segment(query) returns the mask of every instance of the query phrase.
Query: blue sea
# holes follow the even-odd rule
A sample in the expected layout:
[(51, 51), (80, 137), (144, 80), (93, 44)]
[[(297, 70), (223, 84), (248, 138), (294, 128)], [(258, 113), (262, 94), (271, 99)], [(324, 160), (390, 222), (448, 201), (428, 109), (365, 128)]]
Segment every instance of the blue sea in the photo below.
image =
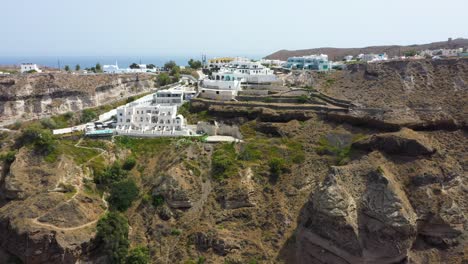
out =
[[(188, 56), (165, 56), (161, 55), (131, 56), (132, 55), (124, 56), (121, 55), (117, 56), (0, 56), (0, 65), (19, 65), (22, 63), (33, 63), (42, 66), (57, 68), (60, 66), (62, 68), (66, 65), (70, 66), (73, 69), (78, 63), (82, 69), (92, 67), (99, 63), (102, 65), (113, 64), (117, 63), (120, 68), (127, 68), (131, 63), (153, 64), (157, 66), (163, 66), (166, 62), (171, 60), (175, 61), (178, 65), (185, 66), (190, 58), (201, 61), (201, 55)], [(262, 56), (256, 56), (252, 59), (260, 58)], [(212, 57), (218, 57), (217, 55)]]

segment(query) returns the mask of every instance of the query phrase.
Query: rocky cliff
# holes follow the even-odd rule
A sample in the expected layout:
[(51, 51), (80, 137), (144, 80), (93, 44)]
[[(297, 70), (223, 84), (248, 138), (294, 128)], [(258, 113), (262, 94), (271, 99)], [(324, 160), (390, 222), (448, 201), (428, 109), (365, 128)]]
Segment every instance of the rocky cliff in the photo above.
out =
[(99, 106), (117, 100), (121, 99), (147, 91), (154, 87), (154, 83), (151, 77), (147, 75), (130, 76), (128, 75), (79, 75), (60, 73), (45, 74), (10, 75), (6, 76), (0, 76), (0, 124), (4, 124), (11, 123), (17, 120), (21, 121), (59, 114), (71, 111), (77, 111), (87, 108)]
[[(292, 85), (312, 87), (325, 94), (352, 102), (349, 116), (363, 119), (355, 119), (354, 124), (385, 122), (400, 128), (402, 124), (418, 129), (425, 127), (449, 127), (466, 126), (468, 118), (468, 106), (465, 101), (468, 96), (468, 59), (447, 59), (443, 60), (394, 61), (383, 63), (362, 64), (348, 65), (346, 70), (333, 72), (327, 75), (307, 72), (296, 72), (289, 75), (285, 80)], [(333, 116), (337, 120), (344, 121), (338, 117)]]

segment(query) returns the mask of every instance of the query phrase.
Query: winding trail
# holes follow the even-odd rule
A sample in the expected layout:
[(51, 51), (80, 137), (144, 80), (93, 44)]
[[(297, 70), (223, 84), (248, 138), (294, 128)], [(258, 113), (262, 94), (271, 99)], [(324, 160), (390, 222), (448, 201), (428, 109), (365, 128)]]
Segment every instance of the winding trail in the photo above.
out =
[[(56, 206), (45, 213), (35, 218), (30, 219), (33, 224), (49, 228), (56, 230), (65, 231), (71, 231), (81, 229), (93, 225), (97, 223), (99, 219), (99, 217), (96, 219), (87, 223), (78, 226), (72, 227), (59, 227), (55, 225), (51, 224), (43, 223), (37, 220), (44, 216), (49, 212), (66, 203), (68, 203), (75, 199), (82, 191), (83, 185), (83, 177), (78, 178), (78, 185), (72, 185), (76, 188), (76, 192), (67, 201), (60, 203)], [(90, 162), (95, 159), (107, 153), (105, 149), (95, 147), (91, 147), (79, 146), (83, 139), (84, 138), (80, 138), (78, 142), (74, 146), (78, 148), (96, 150), (100, 151), (99, 154), (91, 158), (82, 164), (80, 165), (81, 169)], [(106, 208), (101, 215), (103, 215), (108, 212), (109, 207), (104, 194), (101, 198), (103, 203), (104, 203)], [(60, 184), (64, 182), (65, 179), (61, 179), (57, 182), (56, 189), (57, 189)], [(60, 162), (58, 167), (62, 166)], [(58, 190), (52, 190), (50, 192), (56, 191)]]

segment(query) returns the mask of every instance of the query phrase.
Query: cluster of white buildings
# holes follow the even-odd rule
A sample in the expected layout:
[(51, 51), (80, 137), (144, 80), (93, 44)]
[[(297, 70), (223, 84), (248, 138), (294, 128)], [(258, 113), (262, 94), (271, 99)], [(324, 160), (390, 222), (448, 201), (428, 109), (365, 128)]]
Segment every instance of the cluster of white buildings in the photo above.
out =
[(153, 67), (149, 68), (148, 65), (144, 64), (138, 64), (138, 68), (119, 68), (118, 64), (113, 65), (103, 65), (103, 72), (105, 73), (112, 74), (116, 74), (137, 73), (159, 73), (163, 71), (164, 71), (164, 69), (160, 67)]
[(456, 49), (445, 49), (427, 50), (423, 50), (419, 52), (419, 55), (424, 56), (428, 56), (432, 57), (436, 56), (445, 57), (453, 57), (460, 56), (460, 54), (463, 54), (463, 48), (460, 48)]
[(187, 100), (193, 97), (196, 92), (183, 85), (178, 87), (159, 91), (154, 94), (151, 99), (130, 103), (124, 106), (117, 108), (116, 119), (117, 119), (115, 131), (118, 135), (138, 136), (147, 137), (170, 136), (190, 136), (195, 135), (195, 128), (191, 128), (187, 126), (185, 118), (177, 112), (179, 107)]
[(215, 100), (226, 101), (234, 100), (238, 94), (242, 89), (243, 85), (254, 84), (260, 85), (263, 84), (269, 84), (278, 81), (274, 71), (262, 64), (272, 63), (272, 61), (253, 61), (249, 59), (240, 57), (235, 58), (217, 58), (209, 60), (209, 63), (205, 67), (211, 70), (211, 74), (200, 82), (198, 88), (199, 91), (198, 96), (204, 98)]
[(362, 61), (373, 63), (371, 62), (379, 62), (386, 61), (389, 59), (387, 54), (386, 53), (382, 53), (378, 54), (371, 53), (369, 54), (360, 54), (356, 57)]
[(264, 84), (271, 83), (277, 81), (277, 77), (274, 73), (274, 71), (263, 65), (259, 62), (252, 61), (246, 58), (236, 57), (238, 58), (223, 58), (211, 59), (206, 67), (217, 73), (224, 75), (229, 75), (232, 80), (232, 78), (241, 82), (241, 83), (256, 84)]
[(22, 63), (20, 67), (20, 72), (22, 73), (26, 73), (34, 71), (39, 73), (42, 72), (37, 65), (38, 64), (28, 63)]

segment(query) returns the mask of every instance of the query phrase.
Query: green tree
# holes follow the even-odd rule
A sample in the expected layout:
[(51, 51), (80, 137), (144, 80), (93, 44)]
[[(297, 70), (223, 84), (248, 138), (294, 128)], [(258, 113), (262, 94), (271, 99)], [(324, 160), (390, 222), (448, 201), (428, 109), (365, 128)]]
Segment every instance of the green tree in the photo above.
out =
[(128, 171), (132, 170), (135, 166), (136, 165), (136, 161), (134, 157), (128, 157), (124, 162), (122, 166), (123, 169)]
[(148, 64), (146, 65), (147, 69), (153, 69), (157, 67), (153, 64)]
[(176, 63), (174, 62), (176, 61), (171, 60), (169, 61), (164, 64), (164, 68), (168, 71), (171, 71), (173, 68), (178, 67)]
[(170, 75), (176, 78), (177, 80), (177, 82), (180, 77), (180, 67), (178, 66), (176, 66), (174, 67), (169, 71)]
[(97, 115), (93, 110), (89, 109), (83, 109), (81, 113), (81, 122), (84, 123), (90, 122), (96, 118), (97, 116)]
[(126, 264), (146, 264), (150, 262), (150, 257), (148, 248), (141, 246), (137, 247), (136, 247), (130, 250), (126, 259)]
[(140, 69), (140, 66), (138, 64), (134, 63), (132, 63), (129, 67), (129, 68), (134, 69)]
[(404, 56), (407, 57), (412, 57), (416, 55), (417, 54), (416, 50), (411, 50), (404, 52)]
[(190, 68), (194, 69), (198, 69), (201, 68), (202, 64), (201, 61), (197, 60), (193, 60), (192, 58), (188, 61), (188, 66), (189, 64)]
[(108, 256), (111, 263), (123, 263), (127, 255), (129, 246), (128, 235), (128, 220), (124, 216), (117, 212), (108, 212), (103, 218), (98, 221), (97, 227), (96, 240), (103, 248), (103, 252)]
[(81, 67), (78, 63), (75, 67), (75, 71), (80, 71)]
[(119, 162), (114, 162), (111, 166), (107, 167), (102, 171), (100, 173), (98, 170), (94, 176), (94, 180), (96, 184), (100, 184), (107, 185), (112, 184), (118, 182), (127, 178), (128, 174), (127, 170), (123, 170)]
[(157, 83), (161, 86), (163, 86), (171, 83), (171, 79), (169, 75), (166, 73), (160, 73), (157, 77)]
[(69, 70), (70, 72), (70, 68), (69, 65), (65, 65), (64, 70), (68, 72)]
[(109, 200), (111, 207), (123, 212), (127, 210), (131, 205), (133, 201), (137, 198), (139, 194), (139, 190), (137, 184), (131, 179), (121, 181), (113, 184), (111, 188)]
[(95, 72), (99, 73), (102, 72), (102, 68), (100, 63), (97, 63), (95, 67)]
[(23, 131), (22, 135), (19, 137), (18, 142), (20, 146), (28, 145), (32, 145), (36, 151), (42, 154), (47, 154), (53, 151), (56, 147), (56, 143), (50, 130), (44, 130), (39, 127), (35, 126), (31, 126)]

